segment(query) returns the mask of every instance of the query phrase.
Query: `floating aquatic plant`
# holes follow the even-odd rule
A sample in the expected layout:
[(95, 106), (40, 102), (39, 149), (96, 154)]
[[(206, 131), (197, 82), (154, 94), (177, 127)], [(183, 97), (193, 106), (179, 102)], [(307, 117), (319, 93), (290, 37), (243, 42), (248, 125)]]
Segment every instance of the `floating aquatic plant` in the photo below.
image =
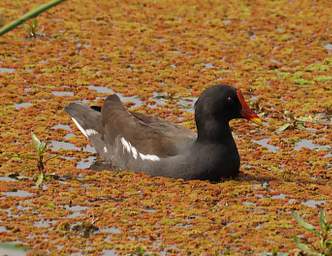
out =
[(130, 256), (151, 256), (156, 254), (151, 254), (147, 253), (145, 249), (142, 247), (137, 247), (135, 251), (130, 254)]
[[(185, 255), (261, 255), (272, 256), (276, 247), (278, 256), (297, 247), (292, 239), (287, 239), (294, 229), (287, 209), (303, 207), (301, 198), (325, 198), (325, 212), (331, 217), (332, 176), (330, 151), (294, 150), (295, 143), (305, 138), (316, 144), (331, 145), (331, 80), (323, 82), (331, 75), (332, 65), (330, 26), (332, 8), (331, 1), (320, 1), (313, 5), (312, 1), (245, 1), (253, 14), (242, 20), (241, 0), (219, 1), (99, 1), (68, 1), (36, 17), (46, 36), (37, 42), (12, 35), (0, 37), (0, 157), (0, 241), (17, 241), (27, 245), (31, 255), (46, 255), (50, 253), (61, 255), (80, 254), (101, 255), (108, 249), (115, 254), (128, 255), (141, 246), (150, 254)], [(30, 147), (32, 135), (28, 131), (32, 126), (39, 139), (46, 142), (46, 134), (57, 140), (63, 139), (81, 148), (87, 143), (83, 136), (68, 138), (65, 130), (42, 131), (53, 124), (71, 122), (61, 111), (70, 99), (53, 95), (52, 91), (75, 91), (75, 99), (101, 105), (105, 94), (89, 89), (88, 85), (104, 86), (127, 96), (139, 96), (144, 102), (138, 111), (167, 119), (194, 129), (193, 114), (179, 108), (178, 99), (197, 96), (208, 86), (219, 82), (232, 84), (244, 91), (246, 100), (255, 96), (269, 125), (258, 128), (240, 120), (231, 123), (241, 155), (241, 178), (213, 184), (202, 181), (187, 182), (126, 172), (78, 170), (74, 163), (89, 156), (83, 151), (61, 152), (59, 159), (50, 160), (45, 167), (44, 185), (49, 177), (55, 180), (47, 183), (48, 189), (41, 194), (32, 189), (29, 177), (38, 174), (35, 148)], [(26, 1), (0, 0), (0, 9), (7, 24), (35, 5), (51, 0)], [(94, 224), (100, 228), (115, 226), (122, 231), (118, 235), (101, 231), (93, 232), (88, 239), (73, 227), (80, 222), (89, 221), (91, 213), (100, 219)], [(280, 149), (277, 153), (267, 152), (252, 144), (250, 140), (267, 138)], [(74, 205), (89, 207), (73, 220), (65, 207), (71, 199)], [(153, 95), (153, 91), (167, 95), (164, 103), (151, 108), (146, 103)], [(299, 86), (293, 82), (293, 73), (302, 71), (302, 78), (314, 82), (314, 86)], [(7, 196), (3, 194), (15, 189), (32, 193), (32, 197)], [(14, 102), (34, 102), (33, 107), (16, 109)], [(49, 228), (33, 226), (36, 220), (52, 221)], [(295, 34), (289, 41), (277, 40), (278, 35)], [(300, 216), (306, 216), (315, 209), (305, 206)], [(65, 222), (70, 230), (62, 231), (56, 227)], [(300, 227), (298, 234), (315, 236)], [(45, 152), (45, 160), (52, 152), (49, 144)], [(286, 194), (287, 198), (271, 199), (277, 194)], [(204, 68), (203, 63), (214, 63), (214, 68)], [(255, 203), (256, 207), (244, 206), (243, 201)], [(262, 186), (264, 180), (269, 181), (269, 190)], [(249, 39), (247, 31), (252, 31), (256, 38)], [(287, 122), (289, 127), (283, 126), (279, 134), (275, 130)], [(20, 28), (20, 36), (26, 36), (26, 31)], [(157, 210), (148, 212), (144, 209), (149, 207)], [(33, 152), (33, 161), (27, 158)]]

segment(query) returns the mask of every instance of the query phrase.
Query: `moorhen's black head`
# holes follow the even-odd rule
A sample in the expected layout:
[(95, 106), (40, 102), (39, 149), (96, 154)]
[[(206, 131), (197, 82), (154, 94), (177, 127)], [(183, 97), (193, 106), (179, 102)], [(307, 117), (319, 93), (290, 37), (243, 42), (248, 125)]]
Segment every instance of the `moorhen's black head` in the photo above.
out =
[(201, 94), (199, 98), (195, 104), (195, 119), (198, 131), (198, 135), (200, 135), (200, 131), (208, 132), (219, 129), (224, 130), (224, 127), (228, 128), (228, 122), (233, 119), (238, 118), (244, 118), (253, 121), (257, 123), (261, 123), (261, 121), (257, 114), (253, 112), (245, 101), (243, 96), (239, 89), (226, 85), (217, 85), (211, 87), (207, 89)]

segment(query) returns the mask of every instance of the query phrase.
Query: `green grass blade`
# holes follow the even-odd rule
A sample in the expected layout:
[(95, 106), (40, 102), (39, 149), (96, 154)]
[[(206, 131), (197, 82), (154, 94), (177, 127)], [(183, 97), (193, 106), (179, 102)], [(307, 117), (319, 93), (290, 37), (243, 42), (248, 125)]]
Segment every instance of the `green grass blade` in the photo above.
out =
[(45, 160), (45, 163), (48, 162), (48, 161), (59, 157), (59, 155), (55, 155), (51, 156)]
[(324, 210), (320, 210), (319, 221), (320, 226), (321, 230), (321, 231), (325, 232), (329, 231), (326, 229), (328, 229), (326, 217), (326, 214)]
[(332, 239), (328, 239), (330, 240), (326, 240), (325, 243), (325, 247), (328, 253), (326, 254), (328, 255), (332, 255)]
[(308, 231), (317, 234), (315, 235), (319, 235), (319, 233), (315, 228), (314, 226), (304, 221), (304, 220), (298, 213), (294, 211), (293, 213), (292, 211), (292, 215), (294, 219), (298, 222), (298, 224)]
[(299, 238), (297, 237), (295, 237), (294, 240), (298, 248), (307, 255), (310, 256), (324, 256), (324, 255), (318, 252), (317, 252), (311, 248), (307, 245), (301, 242)]
[(30, 19), (35, 17), (53, 7), (66, 0), (53, 0), (45, 4), (43, 4), (36, 8), (30, 11), (16, 20), (7, 25), (0, 29), (0, 36), (1, 36), (14, 29), (18, 26)]

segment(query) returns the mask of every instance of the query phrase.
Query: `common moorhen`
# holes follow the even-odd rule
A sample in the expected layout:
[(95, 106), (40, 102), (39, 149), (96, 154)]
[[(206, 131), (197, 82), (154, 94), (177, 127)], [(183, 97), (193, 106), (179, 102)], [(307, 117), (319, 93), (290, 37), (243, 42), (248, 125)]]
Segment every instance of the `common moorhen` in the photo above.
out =
[(93, 108), (77, 103), (71, 103), (65, 109), (79, 129), (89, 140), (103, 161), (110, 163), (110, 168), (131, 170), (144, 172), (153, 176), (164, 176), (176, 178), (218, 180), (223, 177), (234, 177), (239, 173), (240, 159), (234, 139), (229, 125), (229, 121), (236, 118), (244, 118), (258, 123), (262, 122), (259, 118), (249, 107), (239, 89), (226, 85), (216, 85), (205, 90), (195, 103), (195, 118), (197, 129), (197, 135), (191, 130), (152, 116), (147, 116), (141, 113), (129, 112), (124, 106), (116, 94), (107, 97), (101, 109)]

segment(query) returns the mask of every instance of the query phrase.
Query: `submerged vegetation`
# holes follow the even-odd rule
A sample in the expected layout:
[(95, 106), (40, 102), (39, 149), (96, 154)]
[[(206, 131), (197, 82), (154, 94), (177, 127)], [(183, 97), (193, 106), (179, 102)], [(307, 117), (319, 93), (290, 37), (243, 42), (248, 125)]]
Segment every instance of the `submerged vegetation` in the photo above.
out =
[[(0, 37), (0, 174), (0, 240), (6, 249), (9, 244), (22, 244), (33, 255), (57, 254), (118, 255), (286, 255), (305, 254), (307, 248), (321, 254), (329, 255), (330, 238), (324, 233), (330, 225), (322, 213), (320, 228), (316, 217), (318, 208), (324, 208), (326, 216), (332, 216), (331, 78), (332, 60), (331, 16), (332, 8), (330, 1), (248, 1), (236, 0), (216, 2), (212, 1), (144, 1), (71, 0), (38, 16), (38, 22), (28, 32), (33, 39), (27, 37), (27, 30), (22, 26)], [(204, 88), (217, 83), (228, 83), (240, 88), (249, 104), (264, 118), (265, 126), (259, 127), (240, 119), (231, 123), (241, 158), (241, 174), (239, 178), (213, 183), (202, 181), (183, 181), (128, 172), (95, 171), (88, 168), (97, 156), (63, 110), (69, 102), (82, 101), (87, 104), (100, 106), (106, 95), (116, 92), (131, 109), (158, 116), (195, 130), (192, 107), (197, 97)], [(0, 16), (5, 22), (15, 20), (45, 1), (39, 0), (0, 0)], [(305, 228), (314, 228), (317, 232), (303, 232), (304, 221), (298, 218), (300, 225), (294, 225), (291, 211), (301, 212), (306, 220)], [(43, 139), (34, 138), (34, 158), (31, 157), (31, 131)], [(45, 163), (54, 154), (59, 156)], [(298, 235), (297, 244), (292, 239)]]

